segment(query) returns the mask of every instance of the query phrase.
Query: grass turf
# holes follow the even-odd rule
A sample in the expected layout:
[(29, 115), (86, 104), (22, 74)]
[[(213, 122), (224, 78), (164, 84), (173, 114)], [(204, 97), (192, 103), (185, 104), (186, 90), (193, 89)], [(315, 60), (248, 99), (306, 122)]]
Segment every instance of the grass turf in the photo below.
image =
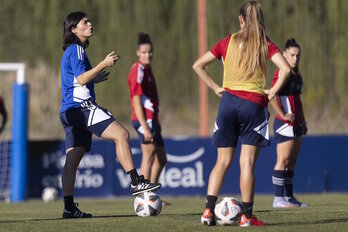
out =
[[(171, 205), (163, 207), (160, 215), (155, 217), (142, 218), (135, 215), (133, 208), (133, 198), (100, 199), (76, 199), (80, 204), (79, 208), (83, 211), (92, 213), (94, 218), (88, 219), (74, 219), (62, 220), (61, 218), (63, 205), (61, 201), (46, 203), (39, 200), (32, 200), (22, 203), (14, 204), (0, 203), (0, 231), (63, 231), (67, 230), (78, 231), (174, 231), (240, 231), (245, 229), (238, 226), (224, 226), (206, 227), (200, 224), (200, 217), (206, 202), (203, 197), (163, 197), (163, 200), (170, 202)], [(255, 197), (254, 214), (262, 220), (268, 223), (268, 226), (264, 228), (251, 228), (252, 230), (273, 231), (331, 231), (348, 231), (348, 194), (318, 194), (314, 195), (298, 195), (298, 199), (311, 205), (307, 208), (287, 209), (273, 209), (272, 204), (273, 196), (269, 195), (258, 195)]]

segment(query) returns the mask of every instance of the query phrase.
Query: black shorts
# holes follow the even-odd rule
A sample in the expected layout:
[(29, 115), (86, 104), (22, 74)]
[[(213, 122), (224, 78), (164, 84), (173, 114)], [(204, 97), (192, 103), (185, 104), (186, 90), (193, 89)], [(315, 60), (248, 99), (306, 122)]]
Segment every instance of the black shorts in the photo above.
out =
[(219, 147), (236, 147), (239, 137), (242, 144), (252, 145), (260, 147), (270, 146), (268, 126), (269, 113), (266, 107), (238, 97), (227, 92), (224, 92), (221, 99), (218, 113), (214, 128), (213, 140), (213, 144)]
[(96, 134), (99, 138), (106, 128), (115, 120), (111, 113), (106, 109), (97, 105), (98, 104), (88, 101), (87, 101), (80, 105), (83, 107), (73, 108), (68, 110), (60, 113), (60, 118), (65, 132), (66, 138), (65, 145), (66, 149), (73, 147), (85, 147), (88, 152), (91, 147), (92, 134)]

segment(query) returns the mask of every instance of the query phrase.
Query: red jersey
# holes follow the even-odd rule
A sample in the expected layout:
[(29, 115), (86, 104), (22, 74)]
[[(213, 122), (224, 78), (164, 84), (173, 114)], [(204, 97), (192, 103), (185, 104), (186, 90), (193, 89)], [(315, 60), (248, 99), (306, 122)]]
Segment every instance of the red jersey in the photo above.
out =
[(153, 75), (152, 70), (150, 65), (145, 66), (138, 61), (137, 63), (133, 64), (131, 68), (128, 76), (128, 80), (130, 96), (131, 101), (132, 113), (131, 120), (134, 121), (138, 120), (134, 110), (133, 101), (133, 97), (139, 95), (141, 98), (141, 103), (143, 107), (144, 111), (145, 119), (158, 120), (158, 115), (159, 109), (158, 111), (159, 102), (156, 84), (155, 79)]
[[(265, 106), (267, 106), (268, 102), (268, 100), (266, 96), (262, 94), (254, 92), (247, 91), (241, 90), (233, 90), (226, 88), (226, 92), (227, 91), (239, 97), (256, 103)], [(220, 60), (222, 57), (222, 62), (224, 63), (227, 53), (228, 48), (232, 34), (230, 34), (230, 35), (224, 38), (217, 43), (210, 51), (216, 58)], [(273, 58), (271, 57), (278, 52), (279, 52), (279, 50), (275, 44), (267, 37), (267, 42), (269, 54), (269, 58)]]
[[(304, 115), (301, 101), (300, 96), (302, 89), (303, 84), (301, 75), (292, 71), (288, 81), (287, 82), (278, 93), (277, 100), (286, 115), (286, 113), (291, 113), (295, 115), (295, 120), (293, 124), (281, 118), (279, 114), (275, 115), (278, 119), (291, 125), (294, 127), (300, 127), (304, 119)], [(272, 86), (276, 83), (279, 75), (279, 68), (274, 75), (273, 79)]]

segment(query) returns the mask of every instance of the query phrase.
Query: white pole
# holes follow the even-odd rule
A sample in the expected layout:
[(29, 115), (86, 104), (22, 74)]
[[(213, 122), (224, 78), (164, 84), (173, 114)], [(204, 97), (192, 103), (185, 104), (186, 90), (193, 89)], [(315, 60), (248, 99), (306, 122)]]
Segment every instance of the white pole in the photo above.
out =
[(20, 85), (25, 83), (25, 63), (0, 63), (0, 71), (15, 71), (17, 72), (17, 76), (16, 83)]

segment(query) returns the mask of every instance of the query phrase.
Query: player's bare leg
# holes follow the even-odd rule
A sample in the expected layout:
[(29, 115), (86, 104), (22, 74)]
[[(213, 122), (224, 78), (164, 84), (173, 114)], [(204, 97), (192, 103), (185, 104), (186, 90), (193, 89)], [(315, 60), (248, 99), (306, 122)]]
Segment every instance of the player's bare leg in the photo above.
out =
[(201, 223), (205, 225), (211, 226), (216, 224), (214, 216), (214, 212), (215, 204), (223, 183), (226, 174), (232, 162), (235, 152), (235, 147), (218, 147), (218, 155), (216, 163), (213, 169), (210, 174), (208, 186), (207, 195), (206, 207), (201, 218)]
[(288, 141), (280, 143), (277, 144), (277, 160), (275, 165), (274, 170), (287, 170), (289, 167), (290, 160), (293, 153), (294, 144), (294, 140), (288, 140)]
[(289, 161), (288, 168), (290, 170), (294, 170), (298, 157), (299, 156), (302, 144), (302, 136), (294, 139), (293, 147), (291, 157)]
[(167, 162), (167, 158), (165, 148), (164, 146), (159, 146), (161, 147), (156, 147), (154, 160), (152, 164), (151, 173), (151, 177), (150, 179), (152, 183), (157, 183), (160, 175), (163, 169)]
[[(293, 145), (291, 150), (291, 154), (289, 160), (286, 170), (294, 171), (295, 166), (299, 155), (302, 144), (302, 136), (296, 138), (293, 140)], [(285, 200), (290, 203), (294, 205), (296, 206), (294, 207), (308, 207), (308, 204), (304, 203), (301, 202), (296, 199), (293, 194), (293, 185), (291, 181), (291, 186), (286, 186), (285, 190), (289, 193), (286, 194), (291, 195), (291, 197), (285, 197)]]
[(74, 147), (66, 150), (66, 159), (62, 174), (62, 184), (64, 196), (64, 202), (63, 219), (74, 218), (88, 218), (92, 217), (92, 214), (82, 212), (77, 208), (79, 203), (75, 203), (73, 198), (74, 188), (75, 181), (77, 168), (85, 152), (85, 147)]
[[(131, 186), (133, 195), (136, 195), (146, 191), (154, 191), (160, 188), (161, 184), (156, 183), (156, 184), (151, 183), (142, 176), (138, 176), (136, 172), (133, 160), (129, 143), (129, 134), (128, 130), (121, 125), (121, 124), (115, 121), (109, 125), (102, 134), (101, 137), (110, 140), (114, 141), (116, 148), (116, 155), (122, 166), (127, 173), (131, 175), (132, 182)], [(135, 175), (131, 174), (134, 172)]]
[[(143, 176), (144, 174), (145, 179), (150, 179), (151, 171), (155, 156), (155, 151), (156, 147), (154, 143), (149, 143), (147, 144), (141, 144), (142, 156), (142, 160), (140, 170), (140, 172)], [(153, 182), (152, 179), (151, 181)]]
[(253, 202), (254, 198), (255, 184), (255, 179), (254, 168), (260, 149), (259, 147), (244, 144), (241, 148), (240, 163), (240, 167), (241, 171), (240, 176), (240, 185), (242, 197), (242, 201), (245, 202)]
[(218, 155), (216, 163), (210, 175), (207, 193), (209, 195), (218, 196), (222, 186), (225, 175), (231, 164), (234, 156), (235, 150), (235, 148), (231, 147), (220, 147), (222, 148), (218, 148)]
[(66, 158), (64, 167), (62, 173), (62, 185), (63, 191), (65, 196), (72, 196), (74, 192), (74, 186), (76, 175), (77, 168), (85, 152), (85, 148), (83, 147), (74, 147), (66, 150)]
[(242, 215), (240, 223), (240, 227), (259, 226), (263, 226), (266, 224), (255, 217), (252, 213), (253, 205), (255, 190), (255, 178), (254, 167), (260, 151), (260, 147), (249, 145), (243, 144), (241, 148), (240, 163), (240, 170), (241, 168), (240, 177), (240, 186), (242, 198)]
[(101, 136), (103, 138), (113, 141), (116, 145), (116, 155), (122, 166), (127, 173), (129, 171), (135, 168), (134, 164), (129, 143), (129, 134), (128, 130), (119, 123), (115, 121), (109, 125), (104, 131)]

